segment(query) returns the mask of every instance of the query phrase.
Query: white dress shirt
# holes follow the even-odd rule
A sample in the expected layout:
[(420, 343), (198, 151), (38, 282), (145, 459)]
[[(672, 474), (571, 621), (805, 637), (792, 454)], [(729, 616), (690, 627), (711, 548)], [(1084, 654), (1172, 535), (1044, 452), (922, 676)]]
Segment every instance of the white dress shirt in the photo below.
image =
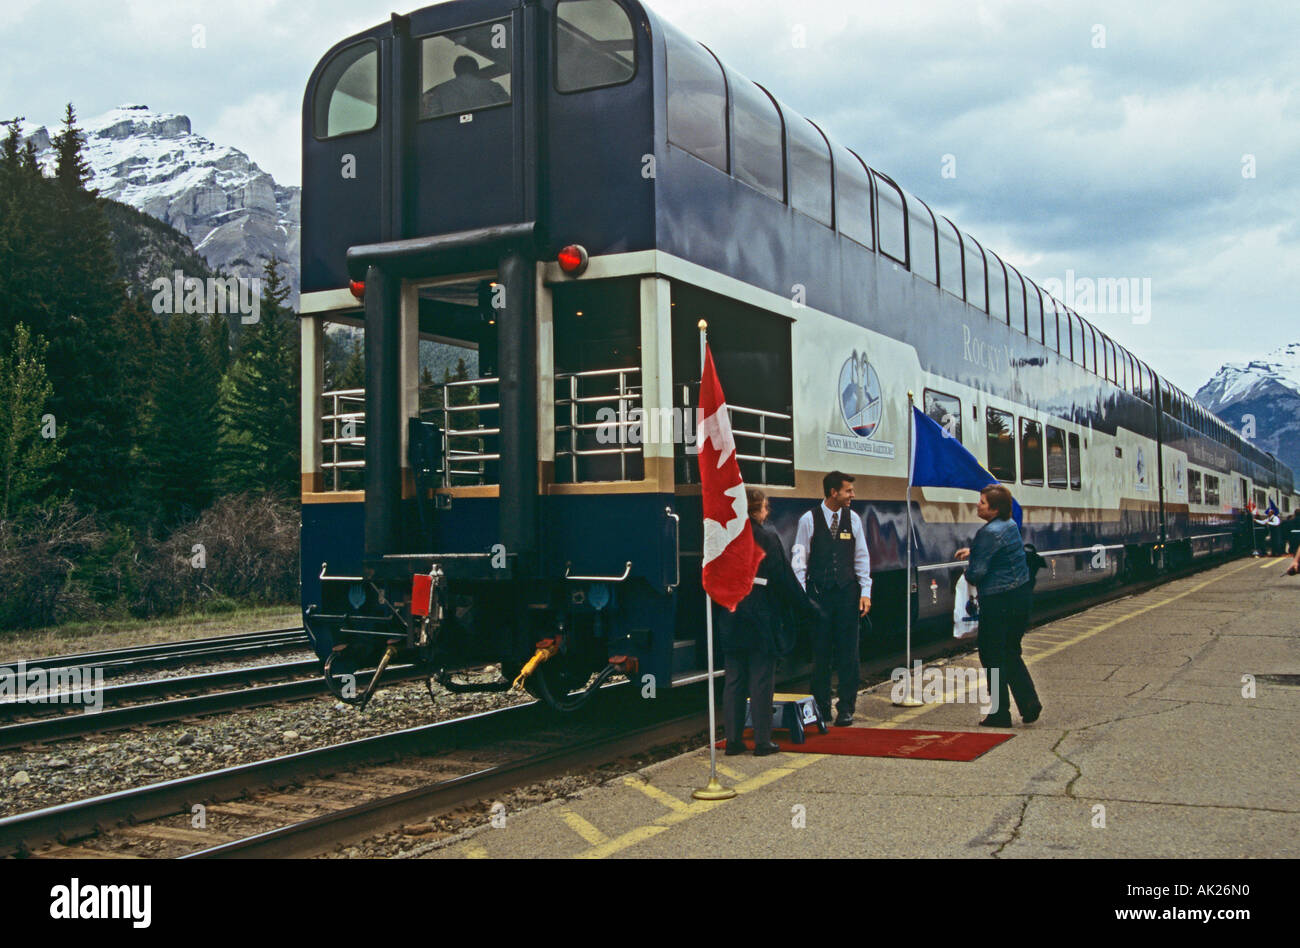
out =
[[(872, 582), (870, 570), (870, 559), (865, 537), (865, 531), (860, 516), (849, 508), (851, 528), (855, 543), (854, 565), (860, 588), (860, 597), (870, 598)], [(805, 588), (814, 527), (813, 516), (811, 509), (799, 519), (792, 555), (792, 565), (799, 583)], [(834, 512), (824, 502), (818, 506), (829, 531)]]

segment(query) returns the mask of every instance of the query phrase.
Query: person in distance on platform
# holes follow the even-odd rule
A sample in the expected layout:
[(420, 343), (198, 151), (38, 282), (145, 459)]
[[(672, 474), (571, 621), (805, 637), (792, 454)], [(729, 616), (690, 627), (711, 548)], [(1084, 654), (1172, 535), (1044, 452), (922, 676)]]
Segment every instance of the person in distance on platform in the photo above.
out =
[(956, 560), (969, 560), (966, 575), (967, 581), (979, 590), (980, 613), (978, 639), (979, 658), (989, 676), (997, 673), (997, 692), (990, 714), (980, 722), (983, 727), (1011, 727), (1010, 695), (1014, 695), (1016, 704), (1025, 723), (1032, 723), (1040, 717), (1042, 706), (1021, 653), (1021, 641), (1026, 631), (1032, 602), (1032, 584), (1022, 537), (1012, 515), (1012, 495), (1006, 486), (998, 484), (983, 488), (976, 513), (986, 524), (977, 533), (971, 547), (958, 550), (955, 555)]
[(724, 717), (727, 756), (734, 756), (747, 750), (743, 738), (748, 696), (754, 733), (754, 756), (768, 756), (779, 749), (771, 740), (775, 670), (778, 657), (790, 651), (795, 644), (796, 620), (807, 621), (815, 610), (796, 578), (779, 539), (765, 524), (771, 508), (764, 491), (747, 489), (748, 510), (755, 541), (765, 553), (749, 595), (738, 604), (734, 614), (715, 608), (715, 624), (725, 656)]
[(1282, 523), (1278, 509), (1274, 505), (1270, 504), (1267, 510), (1267, 525), (1269, 541), (1270, 554), (1275, 557), (1285, 555), (1281, 545), (1282, 529)]
[(824, 720), (830, 721), (832, 667), (838, 676), (838, 712), (834, 726), (852, 726), (859, 680), (859, 622), (871, 609), (870, 559), (862, 519), (850, 508), (854, 497), (854, 477), (835, 470), (823, 478), (824, 501), (799, 520), (793, 552), (793, 569), (801, 585), (823, 613), (814, 635), (813, 692)]

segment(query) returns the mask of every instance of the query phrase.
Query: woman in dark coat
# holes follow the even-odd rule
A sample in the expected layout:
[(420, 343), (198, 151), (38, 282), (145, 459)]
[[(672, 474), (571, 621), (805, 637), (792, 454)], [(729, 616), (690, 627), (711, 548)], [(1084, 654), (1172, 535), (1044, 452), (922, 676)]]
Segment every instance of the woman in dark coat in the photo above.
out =
[(750, 488), (746, 493), (754, 540), (765, 553), (749, 595), (737, 605), (735, 613), (715, 609), (715, 625), (725, 657), (724, 717), (727, 756), (734, 756), (747, 750), (742, 738), (745, 726), (747, 697), (754, 731), (755, 757), (776, 753), (779, 747), (771, 741), (773, 691), (777, 658), (793, 649), (795, 633), (794, 618), (808, 616), (814, 607), (798, 583), (779, 537), (764, 525), (769, 513), (769, 503), (764, 492)]
[(990, 678), (990, 691), (994, 688), (993, 676), (996, 672), (996, 694), (991, 713), (980, 722), (982, 727), (1011, 727), (1010, 698), (1012, 694), (1025, 723), (1035, 722), (1041, 713), (1042, 706), (1021, 653), (1021, 641), (1026, 631), (1032, 602), (1032, 580), (1020, 531), (1012, 517), (1012, 495), (1004, 485), (991, 485), (981, 492), (977, 515), (987, 523), (977, 533), (971, 548), (956, 551), (956, 560), (970, 560), (965, 577), (979, 592), (979, 658)]

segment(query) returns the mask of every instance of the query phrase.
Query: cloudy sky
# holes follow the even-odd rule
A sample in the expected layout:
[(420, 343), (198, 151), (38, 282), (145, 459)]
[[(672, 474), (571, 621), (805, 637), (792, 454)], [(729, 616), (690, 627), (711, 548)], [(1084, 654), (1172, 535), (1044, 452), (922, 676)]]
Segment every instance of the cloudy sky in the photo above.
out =
[[(1300, 8), (1293, 2), (1051, 2), (915, 0), (904, 4), (857, 0), (648, 0), (653, 8), (711, 47), (730, 66), (761, 83), (1035, 279), (1132, 278), (1151, 281), (1151, 316), (1099, 315), (1093, 321), (1188, 391), (1196, 391), (1223, 361), (1245, 361), (1300, 338), (1300, 312), (1294, 292), (1300, 269)], [(285, 184), (299, 181), (299, 110), (306, 77), (323, 52), (337, 40), (388, 18), (392, 4), (368, 0), (7, 0), (0, 8), (0, 100), (3, 113), (52, 124), (68, 100), (86, 117), (130, 101), (190, 115), (196, 132), (240, 148)]]

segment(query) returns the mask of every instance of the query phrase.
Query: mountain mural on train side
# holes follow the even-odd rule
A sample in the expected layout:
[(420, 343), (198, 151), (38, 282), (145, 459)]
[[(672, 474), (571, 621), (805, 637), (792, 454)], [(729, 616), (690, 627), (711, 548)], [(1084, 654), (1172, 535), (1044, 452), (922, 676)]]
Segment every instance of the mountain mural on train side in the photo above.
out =
[[(299, 289), (300, 225), (300, 187), (280, 185), (245, 153), (195, 133), (187, 115), (155, 111), (143, 105), (126, 105), (80, 123), (86, 138), (85, 154), (94, 174), (89, 184), (105, 197), (135, 208), (175, 228), (190, 239), (197, 253), (214, 268), (239, 277), (260, 277), (272, 253), (285, 263), (281, 271), (291, 286), (290, 304), (297, 309)], [(57, 128), (26, 126), (23, 137), (32, 142), (47, 174), (52, 173), (56, 158), (52, 143)]]
[(1273, 454), (1294, 470), (1300, 470), (1300, 341), (1280, 347), (1267, 355), (1249, 362), (1224, 364), (1218, 371), (1195, 395), (1196, 401), (1217, 415), (1260, 448)]

